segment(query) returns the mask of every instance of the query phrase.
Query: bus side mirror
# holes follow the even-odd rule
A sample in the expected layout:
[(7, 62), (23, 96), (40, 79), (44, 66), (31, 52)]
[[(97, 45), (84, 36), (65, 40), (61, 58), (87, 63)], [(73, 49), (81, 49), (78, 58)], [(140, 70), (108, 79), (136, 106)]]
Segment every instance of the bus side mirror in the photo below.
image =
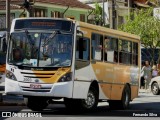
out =
[(81, 34), (82, 38), (84, 38), (84, 35), (82, 31), (78, 30), (77, 29), (77, 34)]

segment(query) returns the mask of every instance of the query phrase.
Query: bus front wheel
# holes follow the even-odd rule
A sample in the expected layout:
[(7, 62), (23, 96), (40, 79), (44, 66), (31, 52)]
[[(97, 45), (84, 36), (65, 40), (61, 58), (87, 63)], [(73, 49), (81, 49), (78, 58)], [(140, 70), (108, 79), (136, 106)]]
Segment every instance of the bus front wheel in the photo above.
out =
[(27, 107), (34, 111), (41, 111), (47, 107), (48, 106), (47, 99), (38, 97), (24, 97), (24, 101)]
[(87, 98), (85, 99), (76, 99), (64, 98), (64, 102), (67, 109), (68, 108), (72, 110), (81, 110), (79, 111), (88, 110), (95, 110), (97, 108), (98, 100), (98, 93), (92, 86), (89, 90), (88, 95), (87, 93)]
[(87, 95), (87, 99), (85, 99), (81, 100), (81, 105), (82, 109), (87, 110), (95, 110), (97, 108), (98, 102), (98, 93), (96, 89), (92, 87), (89, 89), (89, 91)]

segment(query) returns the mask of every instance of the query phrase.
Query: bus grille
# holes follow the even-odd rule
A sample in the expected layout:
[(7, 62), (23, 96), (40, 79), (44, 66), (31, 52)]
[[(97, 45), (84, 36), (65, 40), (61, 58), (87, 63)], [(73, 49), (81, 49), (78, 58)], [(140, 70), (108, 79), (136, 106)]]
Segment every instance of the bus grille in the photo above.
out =
[(50, 92), (51, 88), (43, 88), (37, 89), (33, 89), (29, 87), (27, 87), (21, 86), (22, 90), (24, 91), (37, 92)]
[(24, 77), (33, 78), (50, 78), (56, 73), (32, 73), (24, 72), (20, 72), (22, 73)]

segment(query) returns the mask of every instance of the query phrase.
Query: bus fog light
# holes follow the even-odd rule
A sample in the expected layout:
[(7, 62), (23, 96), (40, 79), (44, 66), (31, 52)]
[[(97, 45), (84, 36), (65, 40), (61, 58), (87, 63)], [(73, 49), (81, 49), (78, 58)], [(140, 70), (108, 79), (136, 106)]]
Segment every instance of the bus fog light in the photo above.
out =
[(68, 73), (61, 77), (58, 82), (65, 82), (73, 80), (72, 79), (72, 73), (70, 73), (72, 72)]
[(7, 70), (6, 71), (6, 77), (13, 80), (17, 81), (17, 80), (14, 74), (11, 72)]

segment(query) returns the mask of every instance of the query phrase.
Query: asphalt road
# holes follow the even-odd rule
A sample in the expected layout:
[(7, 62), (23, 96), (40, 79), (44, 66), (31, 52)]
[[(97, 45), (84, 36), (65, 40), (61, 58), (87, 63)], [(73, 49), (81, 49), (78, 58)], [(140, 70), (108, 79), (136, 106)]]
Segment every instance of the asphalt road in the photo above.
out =
[[(137, 118), (141, 118), (142, 116), (146, 118), (151, 118), (156, 117), (156, 120), (159, 116), (160, 118), (160, 95), (158, 96), (152, 95), (152, 93), (141, 91), (139, 94), (139, 96), (131, 102), (130, 107), (128, 110), (110, 110), (107, 102), (99, 103), (97, 110), (93, 112), (84, 112), (80, 113), (67, 111), (65, 108), (64, 104), (50, 104), (44, 111), (36, 112), (40, 116), (42, 116), (41, 120), (42, 119), (45, 117), (48, 117), (44, 119), (50, 119), (54, 117), (56, 117), (56, 120), (58, 120), (61, 118), (65, 117), (66, 118), (62, 120), (68, 120), (68, 118), (71, 118), (71, 120), (77, 119), (76, 120), (86, 119), (88, 120), (91, 116), (92, 120), (93, 120), (99, 117), (102, 119), (112, 119), (112, 120), (116, 119), (120, 117), (124, 117), (124, 119), (129, 118), (127, 117)], [(29, 109), (24, 105), (15, 106), (14, 103), (13, 105), (7, 106), (0, 106), (0, 111), (1, 115), (0, 116), (2, 116), (2, 112), (11, 112), (12, 114), (19, 113), (20, 116), (22, 116), (29, 113), (30, 114), (35, 113), (35, 111), (32, 111)], [(13, 96), (5, 97), (4, 101), (7, 101), (9, 98), (9, 102), (14, 102), (12, 101), (19, 103), (23, 103), (23, 98), (20, 96), (17, 97)], [(15, 119), (17, 120), (17, 117), (13, 117), (15, 118), (7, 118), (10, 119)]]

